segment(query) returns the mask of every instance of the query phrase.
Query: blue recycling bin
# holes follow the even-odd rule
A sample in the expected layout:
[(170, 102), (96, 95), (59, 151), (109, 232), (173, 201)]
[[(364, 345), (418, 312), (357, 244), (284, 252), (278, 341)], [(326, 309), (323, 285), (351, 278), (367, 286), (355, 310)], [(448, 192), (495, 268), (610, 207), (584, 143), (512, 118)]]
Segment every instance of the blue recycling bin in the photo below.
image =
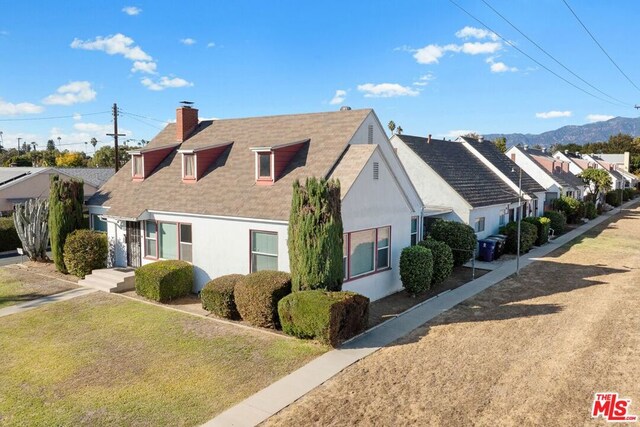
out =
[(480, 260), (487, 262), (491, 262), (494, 260), (495, 250), (497, 242), (496, 240), (484, 239), (479, 241), (479, 256)]
[(496, 240), (497, 242), (495, 251), (494, 255), (494, 259), (498, 259), (504, 254), (506, 245), (507, 236), (505, 235), (498, 234), (496, 235), (492, 235), (487, 238), (489, 239)]

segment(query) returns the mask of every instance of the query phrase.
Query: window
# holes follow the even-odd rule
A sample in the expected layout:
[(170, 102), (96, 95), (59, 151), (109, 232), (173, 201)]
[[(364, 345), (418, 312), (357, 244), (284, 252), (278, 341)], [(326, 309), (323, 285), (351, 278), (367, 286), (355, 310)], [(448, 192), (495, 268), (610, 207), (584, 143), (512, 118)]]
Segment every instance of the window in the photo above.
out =
[(535, 199), (533, 202), (533, 215), (536, 216), (538, 215), (538, 209), (539, 205), (538, 203), (538, 199)]
[(91, 215), (92, 223), (92, 227), (94, 231), (107, 232), (107, 222), (101, 219), (100, 218), (97, 214), (93, 214)]
[(145, 256), (153, 258), (157, 258), (157, 224), (152, 221), (145, 221)]
[(133, 176), (136, 177), (142, 177), (143, 175), (143, 160), (142, 155), (134, 155), (133, 157), (132, 155), (133, 172)]
[(180, 224), (180, 259), (185, 261), (192, 262), (192, 232), (190, 224)]
[(271, 153), (258, 153), (258, 169), (259, 167), (258, 175), (258, 179), (262, 179), (266, 178), (271, 179)]
[(377, 229), (377, 270), (389, 268), (390, 264), (390, 227), (386, 227)]
[(418, 240), (418, 217), (412, 217), (411, 220), (411, 232), (410, 236), (411, 244), (412, 246), (417, 244)]
[(390, 245), (391, 231), (391, 227), (381, 227), (381, 228), (358, 231), (345, 234), (343, 238), (343, 266), (345, 270), (344, 278), (346, 280), (373, 273), (379, 271), (390, 269), (391, 249)]
[(176, 223), (159, 223), (159, 257), (167, 260), (178, 259), (178, 249), (177, 245), (178, 239), (178, 227)]
[(485, 217), (480, 217), (475, 220), (475, 228), (476, 234), (485, 230)]
[(501, 226), (506, 225), (506, 220), (508, 215), (504, 212), (506, 211), (502, 211), (499, 218), (499, 225)]
[(253, 272), (264, 270), (278, 270), (278, 237), (277, 233), (255, 231), (251, 231), (251, 264), (250, 271)]
[(193, 154), (183, 154), (184, 170), (184, 178), (189, 178), (194, 179), (196, 178), (195, 171), (195, 155)]
[(377, 162), (373, 162), (373, 178), (374, 180), (378, 180), (379, 178), (379, 163)]

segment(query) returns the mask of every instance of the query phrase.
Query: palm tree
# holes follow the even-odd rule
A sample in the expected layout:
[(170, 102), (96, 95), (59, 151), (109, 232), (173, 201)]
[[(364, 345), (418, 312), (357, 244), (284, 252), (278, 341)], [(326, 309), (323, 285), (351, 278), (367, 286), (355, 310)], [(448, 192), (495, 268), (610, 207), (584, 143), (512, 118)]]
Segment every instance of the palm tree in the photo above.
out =
[(94, 137), (92, 138), (91, 138), (90, 142), (94, 149), (94, 155), (95, 153), (95, 148), (98, 142), (96, 138)]
[(400, 126), (398, 126), (397, 131), (398, 135), (402, 135), (403, 131), (402, 127)]
[(396, 125), (394, 121), (392, 119), (388, 124), (388, 128), (389, 128), (391, 132), (391, 136), (393, 136), (394, 132), (395, 128), (396, 130)]

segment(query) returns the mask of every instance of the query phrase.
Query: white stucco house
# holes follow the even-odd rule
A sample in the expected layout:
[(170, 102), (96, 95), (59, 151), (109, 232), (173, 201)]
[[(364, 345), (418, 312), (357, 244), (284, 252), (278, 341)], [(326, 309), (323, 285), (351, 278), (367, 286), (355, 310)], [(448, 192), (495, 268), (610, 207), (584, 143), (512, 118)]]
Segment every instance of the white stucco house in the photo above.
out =
[(546, 205), (550, 206), (552, 200), (562, 196), (572, 197), (578, 200), (582, 200), (588, 187), (584, 182), (570, 171), (570, 162), (554, 158), (546, 149), (539, 150), (530, 148), (526, 146), (515, 145), (507, 150), (506, 155), (526, 172), (543, 187), (546, 189)]
[(346, 108), (334, 112), (219, 120), (198, 120), (198, 109), (183, 107), (177, 109), (177, 123), (168, 125), (145, 147), (132, 153), (132, 159), (90, 199), (89, 207), (94, 228), (107, 227), (112, 265), (137, 267), (161, 259), (182, 259), (192, 263), (195, 271), (194, 290), (199, 291), (210, 279), (232, 273), (245, 274), (263, 269), (289, 271), (287, 236), (293, 182), (313, 176), (339, 179), (341, 183), (345, 277), (343, 289), (355, 291), (375, 300), (400, 290), (399, 260), (402, 249), (420, 239), (423, 204), (394, 151), (378, 119), (372, 109), (354, 110)]
[(472, 226), (476, 232), (477, 237), (481, 239), (497, 233), (499, 228), (515, 218), (518, 207), (518, 193), (516, 188), (509, 184), (490, 167), (482, 161), (460, 142), (448, 141), (409, 135), (393, 135), (391, 142), (425, 205), (430, 206), (437, 206), (450, 209), (451, 213), (444, 215), (444, 219), (459, 221)]
[(601, 169), (606, 171), (610, 176), (612, 180), (612, 190), (618, 190), (630, 187), (630, 182), (625, 179), (624, 175), (617, 170), (616, 165), (604, 161), (600, 159), (594, 154), (582, 154), (582, 158), (587, 161), (593, 163), (597, 169)]

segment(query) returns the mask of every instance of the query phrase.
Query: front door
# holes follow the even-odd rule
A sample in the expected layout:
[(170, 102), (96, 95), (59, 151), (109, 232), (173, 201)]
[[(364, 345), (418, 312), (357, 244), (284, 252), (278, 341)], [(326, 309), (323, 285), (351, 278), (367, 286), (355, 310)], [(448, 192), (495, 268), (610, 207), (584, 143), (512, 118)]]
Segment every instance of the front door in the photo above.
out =
[(140, 222), (135, 222), (127, 221), (126, 228), (127, 263), (127, 266), (136, 268), (141, 266), (141, 231)]

